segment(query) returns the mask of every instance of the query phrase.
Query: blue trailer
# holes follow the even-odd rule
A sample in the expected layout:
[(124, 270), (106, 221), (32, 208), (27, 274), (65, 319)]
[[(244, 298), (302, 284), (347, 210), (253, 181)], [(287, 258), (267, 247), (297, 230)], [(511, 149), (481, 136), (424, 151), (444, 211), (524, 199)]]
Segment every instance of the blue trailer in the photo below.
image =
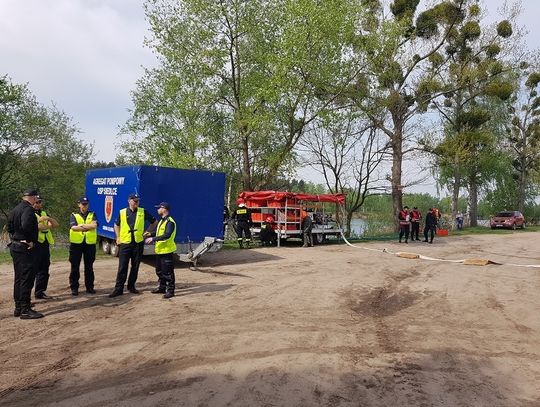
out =
[[(95, 212), (98, 223), (98, 231), (99, 244), (105, 253), (118, 254), (114, 230), (114, 223), (118, 217), (120, 209), (128, 207), (128, 196), (135, 192), (141, 197), (140, 206), (158, 218), (155, 206), (161, 202), (168, 202), (171, 207), (170, 213), (177, 223), (176, 243), (178, 256), (185, 261), (195, 261), (202, 252), (219, 250), (223, 242), (223, 210), (225, 179), (225, 174), (220, 172), (192, 170), (153, 166), (128, 166), (87, 170), (85, 188), (90, 204), (89, 209)], [(145, 254), (154, 254), (154, 245), (145, 245)]]

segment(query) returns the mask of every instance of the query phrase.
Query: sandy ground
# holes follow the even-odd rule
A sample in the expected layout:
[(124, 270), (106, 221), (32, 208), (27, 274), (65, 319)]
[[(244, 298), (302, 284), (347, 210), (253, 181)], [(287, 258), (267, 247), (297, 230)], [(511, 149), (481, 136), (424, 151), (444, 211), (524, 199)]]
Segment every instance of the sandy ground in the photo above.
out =
[[(12, 273), (11, 265), (0, 265), (0, 406), (451, 406), (540, 406), (540, 269), (502, 265), (474, 266), (397, 258), (389, 254), (336, 245), (306, 248), (294, 247), (225, 251), (206, 257), (196, 272), (184, 267), (177, 267), (177, 296), (170, 301), (149, 293), (156, 283), (151, 260), (141, 266), (138, 286), (144, 293), (108, 299), (117, 267), (117, 259), (102, 259), (95, 262), (97, 295), (71, 298), (67, 285), (69, 263), (52, 264), (50, 293), (56, 300), (36, 302), (36, 309), (47, 314), (42, 320), (26, 321), (12, 317), (11, 289)], [(540, 264), (539, 233), (517, 232), (511, 235), (492, 235), (440, 238), (434, 245), (422, 244), (372, 243), (364, 247), (411, 251), (449, 258), (482, 257), (508, 263)]]

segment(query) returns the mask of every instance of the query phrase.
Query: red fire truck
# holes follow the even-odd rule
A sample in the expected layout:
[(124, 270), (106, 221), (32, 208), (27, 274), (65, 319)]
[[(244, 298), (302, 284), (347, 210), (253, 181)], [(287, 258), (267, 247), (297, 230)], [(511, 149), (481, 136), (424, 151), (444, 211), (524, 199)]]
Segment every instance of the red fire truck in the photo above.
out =
[(277, 234), (279, 246), (280, 241), (290, 238), (300, 238), (302, 234), (301, 223), (302, 219), (301, 214), (305, 207), (313, 220), (313, 235), (315, 244), (322, 244), (330, 236), (340, 237), (342, 230), (335, 220), (335, 214), (342, 213), (341, 209), (345, 202), (345, 194), (310, 194), (275, 191), (265, 191), (249, 192), (242, 192), (239, 196), (251, 210), (253, 226), (252, 231), (256, 238), (260, 232), (262, 222), (270, 223)]

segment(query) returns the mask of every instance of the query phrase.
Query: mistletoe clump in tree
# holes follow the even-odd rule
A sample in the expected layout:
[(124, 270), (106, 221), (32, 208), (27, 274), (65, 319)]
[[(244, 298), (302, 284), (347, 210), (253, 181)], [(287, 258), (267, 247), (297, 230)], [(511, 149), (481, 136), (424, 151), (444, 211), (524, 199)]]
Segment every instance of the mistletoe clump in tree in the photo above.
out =
[(471, 225), (476, 225), (479, 188), (493, 177), (500, 152), (496, 147), (502, 138), (501, 126), (497, 121), (501, 116), (494, 117), (493, 111), (502, 110), (501, 103), (508, 101), (514, 90), (511, 77), (512, 67), (504, 61), (504, 51), (509, 49), (512, 32), (511, 23), (507, 20), (502, 21), (492, 30), (481, 25), (481, 10), (476, 1), (471, 1), (464, 19), (449, 32), (444, 52), (433, 56), (432, 63), (440, 68), (438, 75), (439, 80), (445, 83), (444, 97), (433, 100), (432, 106), (438, 111), (444, 124), (444, 136), (441, 142), (429, 148), (434, 154), (440, 182), (452, 191), (452, 213), (454, 218), (457, 212), (460, 188), (464, 187), (468, 188)]

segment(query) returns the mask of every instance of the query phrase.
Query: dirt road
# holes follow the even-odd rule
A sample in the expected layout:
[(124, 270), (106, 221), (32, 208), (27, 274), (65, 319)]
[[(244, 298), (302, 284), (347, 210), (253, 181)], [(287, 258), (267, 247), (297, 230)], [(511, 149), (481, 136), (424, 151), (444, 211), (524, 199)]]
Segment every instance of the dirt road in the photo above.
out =
[[(540, 269), (502, 265), (481, 267), (396, 258), (390, 254), (334, 245), (311, 248), (268, 248), (220, 252), (206, 258), (198, 271), (177, 267), (177, 297), (167, 301), (149, 291), (156, 285), (152, 264), (142, 264), (138, 286), (144, 293), (109, 299), (117, 264), (115, 259), (98, 260), (95, 265), (97, 295), (72, 298), (67, 287), (69, 263), (52, 264), (50, 293), (57, 300), (36, 302), (36, 309), (47, 314), (42, 320), (25, 321), (12, 317), (11, 287), (12, 275), (11, 265), (0, 265), (0, 406), (350, 406), (540, 406)], [(507, 263), (540, 264), (539, 233), (517, 232), (511, 235), (491, 235), (441, 238), (434, 245), (422, 244), (373, 243), (364, 247), (410, 251), (449, 258), (483, 257)]]

